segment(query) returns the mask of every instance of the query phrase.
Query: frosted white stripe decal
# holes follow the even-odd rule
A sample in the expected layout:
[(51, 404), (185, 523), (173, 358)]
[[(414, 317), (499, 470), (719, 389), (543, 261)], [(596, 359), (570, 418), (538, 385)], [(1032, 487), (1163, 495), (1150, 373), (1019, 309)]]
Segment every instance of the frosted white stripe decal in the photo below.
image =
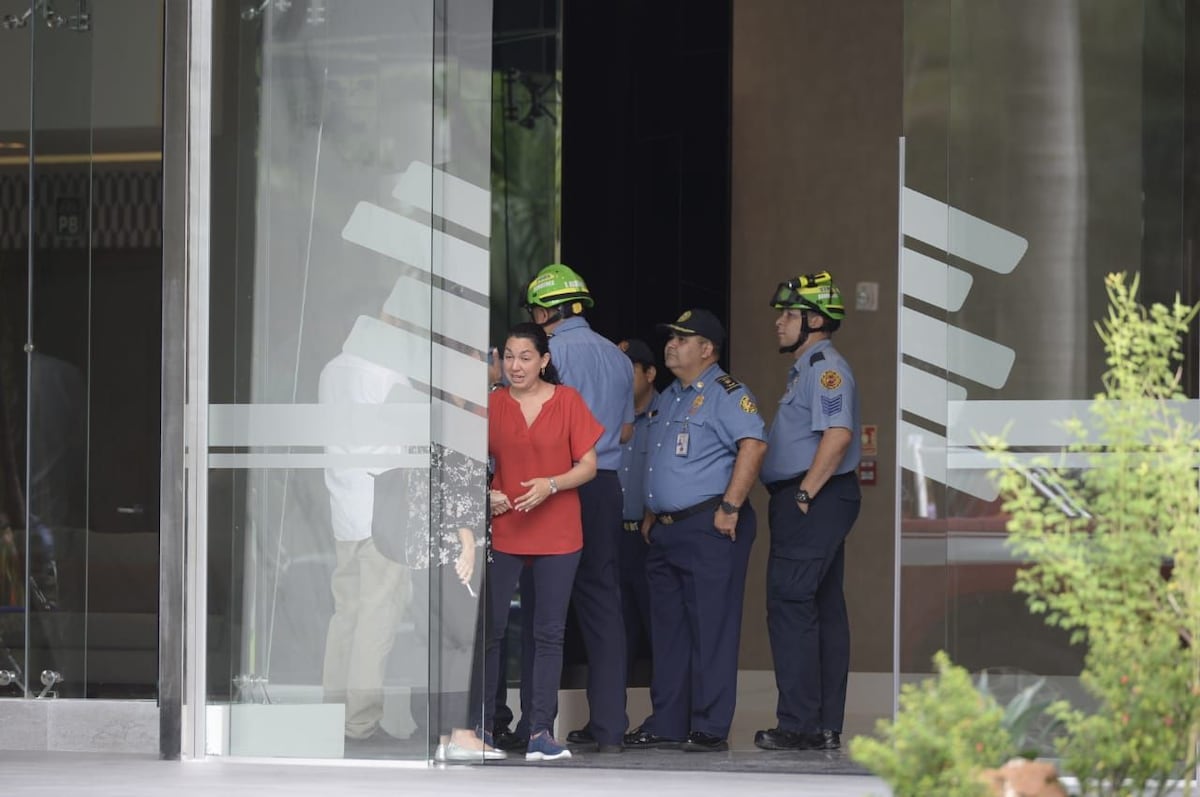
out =
[(424, 453), (360, 454), (315, 453), (209, 454), (208, 462), (210, 469), (325, 469), (368, 468), (374, 470), (383, 470), (400, 467), (413, 468), (428, 468), (430, 461), (428, 451)]
[[(1079, 418), (1090, 430), (1094, 425), (1090, 400), (1053, 400), (991, 401), (977, 400), (973, 401), (950, 401), (949, 409), (948, 437), (952, 446), (977, 446), (979, 435), (1003, 435), (1010, 446), (1060, 447), (1077, 441), (1072, 435), (1067, 434), (1062, 425), (1066, 419)], [(1200, 421), (1200, 400), (1184, 400), (1167, 403), (1184, 418), (1194, 423)]]
[[(446, 402), (437, 400), (431, 403), (339, 404), (231, 404), (211, 405), (209, 415), (209, 447), (323, 447), (369, 449), (351, 454), (327, 454), (331, 456), (407, 456), (406, 452), (425, 450), (430, 439), (482, 461), (487, 457), (487, 418)], [(294, 456), (326, 456), (315, 451)], [(239, 453), (219, 456), (247, 456)]]
[[(1090, 467), (1092, 455), (1077, 453), (1044, 452), (1016, 452), (1012, 455), (1017, 462), (1026, 465), (1040, 465), (1049, 459), (1049, 464), (1056, 468), (1078, 469)], [(960, 447), (949, 447), (947, 457), (947, 465), (950, 469), (986, 471), (996, 468), (998, 464), (994, 458), (986, 452), (979, 449)]]
[(994, 388), (999, 388), (1005, 384), (1016, 356), (1013, 350), (975, 334), (948, 325), (944, 322), (908, 308), (903, 308), (901, 320), (905, 354)]
[(487, 250), (459, 240), (406, 217), (368, 202), (359, 202), (342, 232), (343, 239), (430, 273), (435, 273), (431, 263), (434, 245), (439, 249), (437, 274), (486, 296), (490, 286), (489, 255)]
[(902, 252), (901, 269), (901, 276), (905, 294), (954, 313), (960, 309), (973, 283), (973, 277), (968, 273), (905, 247)]
[(967, 392), (962, 386), (948, 382), (944, 379), (906, 364), (902, 364), (900, 374), (900, 387), (903, 411), (928, 419), (941, 426), (945, 426), (947, 422), (947, 400), (961, 401), (966, 398)]
[[(436, 290), (429, 285), (403, 275), (396, 283), (383, 309), (385, 313), (432, 331), (485, 352), (488, 347), (488, 308), (442, 290)], [(436, 327), (433, 321), (434, 317), (437, 321)]]
[(405, 376), (427, 384), (431, 384), (450, 394), (482, 406), (487, 405), (487, 362), (435, 343), (429, 339), (368, 316), (360, 316), (343, 346), (343, 351), (362, 357)]
[(348, 404), (214, 404), (209, 407), (209, 447), (317, 446), (368, 447), (422, 446), (428, 444), (432, 410), (428, 401), (422, 403)]
[(1009, 231), (906, 187), (903, 192), (903, 234), (924, 242), (995, 272), (1003, 274), (1010, 273), (1020, 261), (1029, 246), (1027, 240)]
[(486, 237), (490, 230), (490, 196), (488, 191), (421, 162), (413, 161), (401, 177), (393, 191), (393, 198), (439, 216)]
[(472, 458), (482, 462), (487, 460), (487, 419), (481, 416), (451, 404), (439, 401), (433, 405), (433, 440), (449, 448), (463, 453)]
[(944, 535), (905, 534), (901, 544), (902, 565), (907, 566), (944, 566), (948, 564), (973, 564), (1006, 563), (1022, 561), (1013, 555), (1007, 544), (1007, 534), (997, 533), (979, 533), (951, 531)]
[(998, 494), (997, 489), (985, 472), (971, 470), (965, 471), (947, 471), (947, 454), (945, 438), (905, 422), (901, 422), (899, 433), (902, 467), (924, 477), (988, 501), (994, 500)]

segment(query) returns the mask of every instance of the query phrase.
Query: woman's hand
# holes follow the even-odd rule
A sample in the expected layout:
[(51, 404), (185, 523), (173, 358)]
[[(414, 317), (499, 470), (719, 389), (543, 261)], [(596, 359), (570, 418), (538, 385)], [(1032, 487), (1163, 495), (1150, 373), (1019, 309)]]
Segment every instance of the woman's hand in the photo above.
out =
[(528, 481), (520, 482), (521, 486), (530, 488), (528, 492), (517, 498), (515, 505), (515, 509), (526, 512), (530, 511), (542, 503), (557, 490), (552, 488), (551, 479), (544, 477), (538, 477)]
[(475, 569), (476, 553), (476, 548), (472, 544), (463, 546), (462, 550), (455, 563), (455, 572), (462, 584), (469, 586)]
[(513, 508), (506, 494), (501, 491), (495, 490), (490, 490), (489, 498), (490, 512), (493, 517), (503, 514)]

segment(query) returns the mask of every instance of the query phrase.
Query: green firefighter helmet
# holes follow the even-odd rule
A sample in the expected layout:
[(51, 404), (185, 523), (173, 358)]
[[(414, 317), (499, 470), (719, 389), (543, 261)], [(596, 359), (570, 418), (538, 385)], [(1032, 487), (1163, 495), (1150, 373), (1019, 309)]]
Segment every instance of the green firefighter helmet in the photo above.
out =
[(802, 275), (779, 284), (771, 301), (771, 306), (776, 310), (793, 309), (803, 309), (815, 311), (833, 320), (840, 321), (845, 317), (845, 309), (842, 294), (826, 270), (812, 274)]
[(580, 312), (584, 308), (590, 308), (595, 305), (584, 280), (571, 268), (562, 264), (552, 264), (543, 268), (530, 283), (527, 290), (527, 307), (536, 307), (551, 308), (570, 303), (572, 314)]

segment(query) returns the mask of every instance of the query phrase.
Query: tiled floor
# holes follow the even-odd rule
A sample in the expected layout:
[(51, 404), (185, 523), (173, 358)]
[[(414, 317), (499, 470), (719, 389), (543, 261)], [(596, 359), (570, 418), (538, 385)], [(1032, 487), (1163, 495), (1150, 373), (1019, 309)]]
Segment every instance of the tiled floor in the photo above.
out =
[[(801, 751), (767, 752), (751, 746), (721, 753), (687, 753), (676, 750), (627, 750), (620, 754), (600, 754), (576, 749), (571, 759), (552, 763), (555, 768), (653, 771), (662, 770), (701, 772), (733, 772), (817, 775), (868, 775), (864, 769), (851, 761), (844, 748), (835, 752)], [(414, 761), (429, 756), (425, 748), (409, 739), (389, 744), (370, 744), (347, 748), (347, 758), (382, 762), (399, 758)], [(528, 767), (521, 753), (512, 753), (507, 761), (485, 763), (488, 768)]]
[(0, 753), (0, 794), (57, 797), (80, 794), (96, 797), (197, 797), (201, 795), (270, 797), (277, 795), (304, 797), (319, 795), (413, 795), (436, 794), (440, 797), (497, 797), (501, 795), (546, 795), (579, 797), (652, 794), (658, 797), (729, 797), (738, 795), (804, 797), (890, 797), (890, 791), (877, 779), (859, 775), (789, 774), (758, 771), (754, 772), (685, 771), (584, 768), (582, 756), (572, 767), (556, 763), (532, 765), (466, 766), (445, 768), (360, 761), (340, 764), (266, 763), (212, 759), (200, 762), (165, 762), (146, 757), (58, 753)]

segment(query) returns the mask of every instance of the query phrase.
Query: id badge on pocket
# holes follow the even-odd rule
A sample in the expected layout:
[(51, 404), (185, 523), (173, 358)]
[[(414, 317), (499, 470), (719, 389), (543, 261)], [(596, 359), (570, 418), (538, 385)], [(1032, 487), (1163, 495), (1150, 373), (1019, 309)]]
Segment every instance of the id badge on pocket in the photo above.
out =
[(686, 430), (677, 434), (675, 453), (678, 456), (687, 456), (689, 448), (689, 434)]

